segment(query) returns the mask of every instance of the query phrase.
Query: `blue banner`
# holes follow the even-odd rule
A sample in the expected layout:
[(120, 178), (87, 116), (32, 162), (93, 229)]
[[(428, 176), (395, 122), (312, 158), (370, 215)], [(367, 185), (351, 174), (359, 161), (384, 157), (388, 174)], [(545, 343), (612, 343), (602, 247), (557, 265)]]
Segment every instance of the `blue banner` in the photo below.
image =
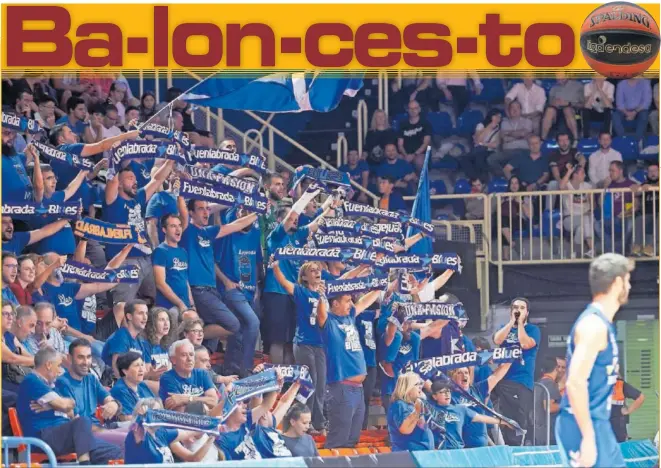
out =
[[(422, 230), (428, 235), (433, 235), (434, 231), (434, 227), (431, 223), (431, 204), (428, 169), (431, 152), (431, 147), (427, 147), (424, 164), (421, 172), (416, 196), (409, 221), (409, 226), (406, 237), (410, 237), (416, 234)], [(431, 255), (433, 251), (432, 248), (432, 238), (425, 237), (412, 246), (408, 251), (420, 255)]]
[(73, 167), (80, 170), (85, 170), (89, 171), (93, 170), (95, 163), (90, 159), (81, 157), (77, 155), (65, 152), (58, 149), (47, 144), (36, 141), (33, 141), (32, 144), (39, 152), (41, 156), (46, 156), (51, 160), (55, 160)]
[(261, 214), (265, 214), (268, 206), (268, 201), (263, 195), (258, 192), (248, 195), (237, 190), (219, 186), (212, 186), (192, 181), (182, 180), (181, 183), (180, 195), (185, 198), (209, 201), (210, 202), (233, 207), (241, 205), (247, 210)]
[(2, 215), (10, 217), (14, 219), (22, 219), (29, 220), (35, 217), (46, 216), (63, 218), (75, 220), (80, 218), (82, 211), (82, 205), (80, 201), (68, 202), (60, 204), (49, 204), (29, 202), (18, 202), (4, 201), (2, 207)]
[(146, 244), (147, 240), (142, 233), (137, 231), (135, 227), (125, 224), (114, 224), (105, 222), (97, 219), (87, 217), (77, 221), (74, 228), (74, 235), (106, 244)]
[(39, 124), (36, 120), (30, 119), (24, 116), (19, 116), (15, 114), (11, 113), (2, 112), (2, 127), (5, 127), (20, 133), (39, 134), (42, 130)]

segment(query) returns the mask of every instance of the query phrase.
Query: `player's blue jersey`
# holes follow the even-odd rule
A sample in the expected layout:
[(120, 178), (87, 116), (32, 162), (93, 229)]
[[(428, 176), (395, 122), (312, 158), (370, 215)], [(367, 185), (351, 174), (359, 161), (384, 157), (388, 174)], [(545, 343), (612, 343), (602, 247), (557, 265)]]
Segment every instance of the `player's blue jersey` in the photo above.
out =
[[(589, 406), (591, 418), (595, 420), (609, 420), (611, 413), (611, 397), (618, 373), (618, 350), (614, 326), (604, 315), (600, 307), (595, 304), (590, 304), (574, 323), (567, 342), (567, 368), (570, 368), (574, 347), (573, 339), (576, 326), (582, 319), (590, 315), (596, 315), (605, 323), (608, 329), (608, 343), (607, 348), (599, 352), (588, 380)], [(566, 392), (562, 399), (560, 414), (571, 414), (571, 409)]]

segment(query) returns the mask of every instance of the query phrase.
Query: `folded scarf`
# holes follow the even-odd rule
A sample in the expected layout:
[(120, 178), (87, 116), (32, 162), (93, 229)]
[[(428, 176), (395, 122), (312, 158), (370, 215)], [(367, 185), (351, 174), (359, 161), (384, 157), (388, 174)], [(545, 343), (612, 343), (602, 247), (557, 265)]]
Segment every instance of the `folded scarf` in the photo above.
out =
[(74, 235), (106, 244), (146, 244), (147, 240), (142, 233), (137, 231), (135, 227), (125, 224), (117, 224), (109, 223), (93, 218), (86, 217), (76, 222), (74, 229)]
[(182, 180), (181, 183), (180, 195), (185, 198), (192, 199), (203, 200), (233, 207), (237, 205), (243, 206), (246, 210), (262, 214), (266, 214), (268, 204), (268, 200), (259, 192), (255, 192), (251, 195), (247, 195), (234, 189), (218, 186), (215, 187), (201, 183), (186, 180)]
[(292, 365), (283, 365), (263, 364), (266, 370), (272, 369), (279, 370), (286, 383), (293, 383), (300, 380), (301, 386), (299, 392), (296, 396), (297, 400), (302, 403), (305, 404), (311, 395), (314, 393), (315, 389), (310, 376), (308, 366)]
[(226, 398), (224, 403), (223, 418), (226, 419), (236, 408), (239, 403), (253, 397), (274, 391), (280, 390), (277, 380), (277, 375), (275, 370), (270, 369), (243, 379), (239, 380), (233, 382), (231, 391), (227, 392)]
[(21, 116), (11, 113), (2, 112), (2, 127), (9, 128), (17, 132), (22, 133), (39, 134), (42, 130), (37, 120), (29, 119), (25, 116)]
[(145, 414), (137, 419), (137, 424), (145, 427), (158, 428), (162, 427), (167, 428), (186, 430), (204, 433), (215, 436), (219, 436), (220, 432), (219, 428), (223, 421), (218, 418), (208, 416), (191, 414), (160, 409), (148, 409)]

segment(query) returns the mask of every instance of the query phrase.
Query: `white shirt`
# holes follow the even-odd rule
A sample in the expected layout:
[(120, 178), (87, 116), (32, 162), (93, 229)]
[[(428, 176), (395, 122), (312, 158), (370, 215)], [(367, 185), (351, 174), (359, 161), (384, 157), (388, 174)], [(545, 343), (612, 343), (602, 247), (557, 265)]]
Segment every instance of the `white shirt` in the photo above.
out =
[[(457, 86), (466, 87), (468, 79), (468, 73), (465, 74), (463, 78), (449, 78), (451, 79), (441, 78), (443, 74), (440, 70), (436, 78), (436, 83), (439, 88), (446, 86)], [(476, 88), (483, 89), (480, 79), (475, 75), (471, 72), (471, 78), (475, 87)]]
[[(585, 103), (586, 103), (592, 94), (595, 94), (595, 99), (593, 105), (593, 109), (598, 112), (604, 112), (604, 106), (600, 96), (596, 91), (596, 85), (595, 81), (590, 81), (584, 88)], [(612, 103), (614, 99), (615, 87), (613, 84), (605, 80), (601, 88), (603, 92), (606, 96)]]
[(622, 157), (621, 153), (611, 148), (610, 148), (605, 152), (601, 149), (600, 149), (590, 155), (589, 160), (589, 177), (592, 184), (597, 185), (609, 176), (609, 166), (612, 161), (622, 161)]
[(522, 115), (527, 115), (539, 112), (539, 113), (543, 112), (546, 101), (546, 95), (544, 89), (538, 85), (533, 83), (532, 87), (529, 90), (524, 83), (516, 83), (506, 95), (506, 99), (517, 100), (521, 105), (522, 111)]
[[(571, 195), (563, 196), (563, 209), (562, 216), (569, 216), (573, 213), (574, 216), (582, 216), (589, 213), (591, 210), (591, 205), (587, 194), (575, 194)], [(577, 188), (572, 186), (571, 182), (568, 183), (567, 190), (573, 191), (574, 190), (589, 190), (593, 188), (591, 183), (583, 181)]]

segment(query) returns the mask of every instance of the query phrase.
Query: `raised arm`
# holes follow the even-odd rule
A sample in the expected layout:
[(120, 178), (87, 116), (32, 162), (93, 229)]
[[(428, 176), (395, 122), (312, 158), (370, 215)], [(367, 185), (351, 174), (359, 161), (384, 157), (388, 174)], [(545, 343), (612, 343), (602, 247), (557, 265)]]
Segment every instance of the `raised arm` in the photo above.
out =
[(368, 293), (364, 295), (359, 299), (355, 305), (356, 315), (358, 315), (372, 305), (378, 298), (381, 292), (382, 291), (376, 290)]
[(145, 187), (146, 197), (148, 201), (153, 195), (159, 189), (170, 174), (174, 166), (175, 162), (174, 160), (168, 160), (157, 170), (150, 181)]
[(253, 223), (257, 220), (257, 213), (250, 213), (250, 214), (241, 218), (237, 219), (232, 222), (228, 224), (222, 225), (216, 237), (217, 239), (234, 233), (240, 231)]
[(105, 269), (115, 269), (121, 267), (124, 262), (128, 256), (134, 245), (135, 244), (128, 244), (123, 247), (121, 251), (113, 257), (107, 265)]
[(272, 266), (275, 277), (278, 282), (285, 290), (288, 294), (293, 295), (294, 293), (295, 285), (286, 278), (282, 272), (279, 266), (279, 261), (275, 261)]
[(348, 279), (352, 279), (358, 277), (364, 272), (370, 268), (368, 264), (362, 264), (358, 266), (349, 271), (342, 275), (339, 279), (343, 280)]
[(284, 417), (294, 401), (295, 398), (299, 391), (301, 386), (300, 381), (295, 381), (289, 388), (282, 396), (275, 409), (273, 413), (275, 420), (276, 427), (281, 423)]
[(82, 284), (80, 289), (74, 298), (77, 300), (81, 300), (93, 295), (99, 294), (110, 290), (117, 286), (120, 283), (100, 283), (88, 283)]
[(33, 194), (35, 202), (39, 203), (43, 200), (44, 188), (44, 183), (41, 168), (39, 157), (39, 152), (35, 149), (33, 145), (28, 145), (25, 151), (27, 152), (31, 152), (33, 156), (34, 165), (33, 172)]
[(488, 393), (490, 393), (493, 389), (505, 376), (509, 370), (512, 363), (503, 363), (496, 368), (493, 373), (489, 376), (487, 380), (488, 384)]
[(190, 220), (189, 217), (189, 212), (186, 201), (183, 197), (179, 196), (177, 199), (177, 208), (180, 215), (181, 220), (182, 224), (182, 232), (186, 230), (189, 225)]
[(53, 235), (58, 232), (68, 224), (70, 220), (64, 219), (60, 219), (41, 228), (30, 232), (30, 237), (27, 245), (31, 245), (40, 241), (45, 238)]
[(64, 200), (67, 201), (76, 193), (89, 173), (89, 171), (85, 170), (81, 170), (71, 182), (64, 190)]
[(447, 283), (454, 273), (454, 271), (449, 269), (445, 271), (440, 275), (434, 279), (431, 283), (434, 291), (438, 291), (441, 288)]
[(119, 135), (107, 138), (96, 143), (85, 144), (81, 152), (81, 157), (87, 157), (95, 155), (111, 149), (115, 143), (118, 143), (126, 140), (138, 138), (139, 134), (138, 130), (127, 132)]
[[(154, 250), (159, 244), (158, 224), (158, 220), (154, 217), (153, 217), (146, 220), (146, 224), (147, 236), (151, 246)], [(185, 227), (182, 229), (185, 230)]]

